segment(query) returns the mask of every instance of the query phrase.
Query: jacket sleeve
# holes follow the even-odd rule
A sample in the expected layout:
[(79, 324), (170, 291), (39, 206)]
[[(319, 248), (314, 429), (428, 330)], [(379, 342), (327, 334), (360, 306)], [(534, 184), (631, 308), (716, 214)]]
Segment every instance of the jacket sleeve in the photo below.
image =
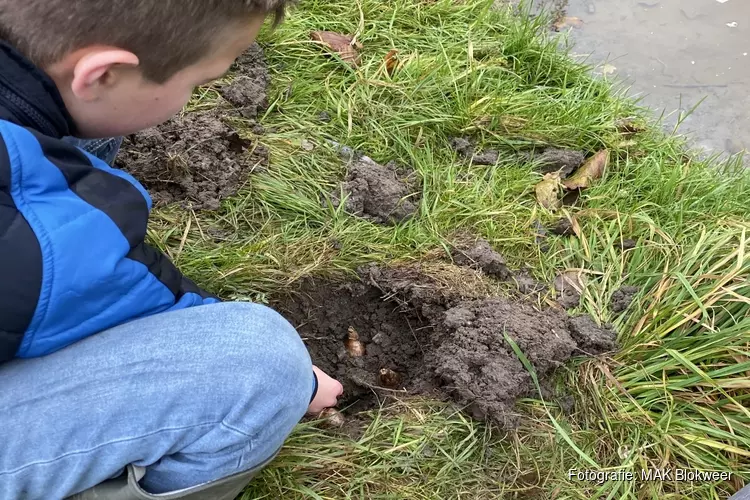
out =
[(15, 357), (25, 358), (46, 355), (95, 334), (135, 319), (170, 311), (219, 302), (218, 298), (202, 290), (180, 272), (164, 254), (145, 242), (151, 200), (143, 187), (129, 174), (112, 168), (104, 162), (60, 140), (41, 135), (37, 132), (0, 123), (0, 132), (7, 146), (8, 183), (6, 205), (13, 203), (6, 211), (14, 215), (15, 224), (28, 226), (23, 242), (10, 245), (0, 237), (0, 252), (9, 268), (25, 266), (28, 271), (20, 281), (0, 286), (0, 303), (12, 296), (19, 310), (29, 312), (22, 318), (9, 316), (9, 310), (0, 307), (0, 332), (10, 324), (15, 335), (9, 345), (18, 343)]

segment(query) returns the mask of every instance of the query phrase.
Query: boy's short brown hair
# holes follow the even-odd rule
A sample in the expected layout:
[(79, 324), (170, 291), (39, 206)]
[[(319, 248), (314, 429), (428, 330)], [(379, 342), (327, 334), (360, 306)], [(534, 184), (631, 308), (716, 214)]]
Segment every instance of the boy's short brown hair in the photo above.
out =
[(223, 31), (234, 22), (255, 15), (273, 14), (277, 25), (283, 18), (285, 9), (291, 0), (6, 0), (0, 0), (0, 39), (7, 41), (41, 68), (54, 63), (68, 53), (87, 46), (98, 44), (114, 46), (130, 51), (138, 56), (144, 76), (161, 84), (179, 71), (197, 62), (213, 49)]

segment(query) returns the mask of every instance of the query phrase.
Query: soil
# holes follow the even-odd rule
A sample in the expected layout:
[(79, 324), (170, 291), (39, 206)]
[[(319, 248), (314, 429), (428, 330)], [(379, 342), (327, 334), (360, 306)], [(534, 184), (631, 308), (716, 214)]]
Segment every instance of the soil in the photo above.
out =
[(636, 240), (630, 239), (623, 239), (621, 243), (621, 248), (624, 250), (630, 250), (636, 248), (637, 244)]
[(345, 180), (341, 184), (340, 189), (331, 193), (332, 202), (336, 207), (340, 206), (342, 193), (346, 198), (345, 205), (347, 212), (373, 221), (382, 224), (397, 224), (415, 215), (418, 210), (419, 192), (414, 172), (408, 169), (400, 170), (393, 161), (384, 166), (377, 163), (367, 156), (352, 155)]
[(583, 276), (574, 271), (567, 271), (557, 276), (554, 281), (554, 287), (557, 294), (557, 302), (566, 310), (575, 308), (580, 305), (581, 294), (584, 287)]
[(256, 44), (240, 58), (233, 68), (238, 74), (233, 82), (219, 90), (228, 103), (226, 107), (182, 114), (159, 126), (127, 137), (124, 142), (117, 160), (117, 167), (129, 172), (141, 182), (150, 193), (156, 206), (176, 202), (195, 209), (218, 209), (222, 199), (234, 195), (248, 181), (250, 172), (268, 165), (268, 151), (255, 141), (241, 137), (227, 122), (227, 118), (238, 117), (248, 121), (247, 128), (255, 134), (262, 134), (264, 129), (253, 120), (267, 105), (266, 90), (269, 80), (267, 68), (260, 48)]
[(561, 178), (565, 178), (582, 165), (585, 160), (585, 154), (580, 151), (552, 148), (548, 148), (539, 154), (535, 154), (530, 155), (529, 159), (535, 162), (540, 173), (560, 172)]
[[(427, 265), (385, 268), (372, 265), (359, 270), (359, 281), (345, 282), (305, 280), (294, 293), (271, 304), (296, 326), (307, 345), (315, 364), (344, 383), (345, 393), (341, 406), (362, 409), (374, 406), (378, 400), (399, 395), (426, 395), (454, 401), (475, 418), (488, 420), (506, 429), (516, 427), (519, 418), (514, 411), (515, 399), (536, 394), (532, 379), (505, 339), (505, 334), (514, 341), (532, 364), (543, 385), (549, 380), (555, 369), (572, 356), (581, 354), (596, 355), (616, 348), (614, 331), (607, 327), (599, 327), (588, 317), (569, 318), (564, 312), (553, 309), (538, 310), (528, 302), (497, 296), (488, 297), (482, 275), (471, 269), (450, 265), (434, 268)], [(357, 350), (347, 349), (346, 343), (353, 331), (364, 350), (364, 356), (351, 356)]]
[(567, 218), (561, 218), (550, 228), (550, 232), (557, 235), (562, 236), (571, 236), (575, 234), (575, 232), (572, 221)]
[(631, 304), (635, 296), (640, 292), (640, 288), (635, 286), (624, 286), (613, 293), (610, 306), (611, 310), (615, 313), (620, 313), (626, 310)]
[(492, 149), (488, 149), (474, 155), (471, 160), (472, 164), (479, 165), (492, 165), (496, 164), (499, 158), (499, 151)]
[(521, 271), (514, 274), (513, 279), (516, 283), (518, 294), (522, 297), (531, 299), (537, 297), (548, 289), (548, 286), (532, 277), (528, 272)]
[(472, 164), (477, 165), (495, 165), (499, 158), (499, 152), (494, 149), (489, 149), (476, 153), (475, 150), (475, 146), (472, 141), (464, 137), (454, 137), (450, 139), (450, 144), (453, 149), (458, 152), (460, 156), (469, 159)]
[(503, 257), (499, 253), (492, 249), (489, 243), (485, 240), (479, 239), (473, 246), (466, 248), (454, 248), (452, 254), (454, 262), (459, 265), (473, 267), (480, 269), (488, 275), (495, 277), (501, 280), (507, 280), (512, 276)]

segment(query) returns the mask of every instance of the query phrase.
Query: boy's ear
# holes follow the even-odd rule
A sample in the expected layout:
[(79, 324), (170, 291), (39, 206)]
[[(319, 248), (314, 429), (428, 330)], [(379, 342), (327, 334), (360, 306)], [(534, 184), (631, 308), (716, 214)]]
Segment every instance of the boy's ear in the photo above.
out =
[(90, 52), (83, 56), (75, 63), (71, 85), (71, 89), (76, 97), (85, 101), (89, 101), (97, 99), (102, 91), (117, 83), (118, 73), (112, 70), (119, 66), (138, 67), (139, 59), (135, 54), (121, 49), (108, 48)]

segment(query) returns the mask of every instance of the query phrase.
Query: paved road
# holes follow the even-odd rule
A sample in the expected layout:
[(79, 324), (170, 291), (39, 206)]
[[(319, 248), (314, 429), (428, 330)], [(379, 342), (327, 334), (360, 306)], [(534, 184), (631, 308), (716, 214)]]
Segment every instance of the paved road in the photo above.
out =
[(673, 113), (666, 121), (670, 126), (676, 122), (679, 110), (686, 111), (705, 99), (695, 112), (685, 120), (680, 130), (694, 138), (696, 144), (711, 150), (734, 153), (744, 149), (750, 150), (750, 0), (569, 0), (565, 15), (583, 20), (578, 28), (568, 28), (575, 43), (573, 53), (580, 57), (591, 56), (590, 61), (600, 64), (597, 72), (610, 78), (617, 77), (632, 85), (631, 94), (644, 96), (644, 103), (658, 112)]

